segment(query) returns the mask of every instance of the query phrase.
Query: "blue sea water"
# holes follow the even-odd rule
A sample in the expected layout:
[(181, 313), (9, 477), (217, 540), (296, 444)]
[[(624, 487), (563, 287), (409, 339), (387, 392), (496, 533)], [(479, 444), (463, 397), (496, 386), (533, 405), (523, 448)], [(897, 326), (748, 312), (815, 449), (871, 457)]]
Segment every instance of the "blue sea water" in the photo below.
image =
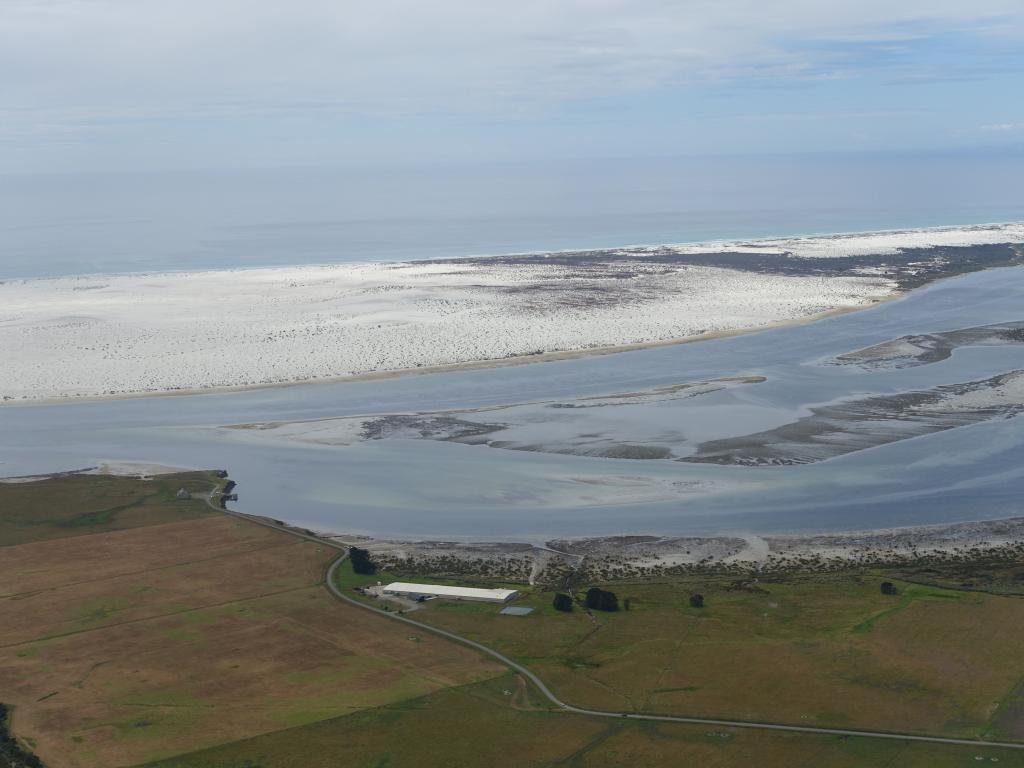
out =
[(0, 175), (0, 279), (98, 273), (186, 270), (299, 264), (402, 260), (502, 253), (966, 224), (1024, 219), (1024, 152), (963, 152), (602, 160), (538, 164), (385, 168), (298, 168), (108, 174)]

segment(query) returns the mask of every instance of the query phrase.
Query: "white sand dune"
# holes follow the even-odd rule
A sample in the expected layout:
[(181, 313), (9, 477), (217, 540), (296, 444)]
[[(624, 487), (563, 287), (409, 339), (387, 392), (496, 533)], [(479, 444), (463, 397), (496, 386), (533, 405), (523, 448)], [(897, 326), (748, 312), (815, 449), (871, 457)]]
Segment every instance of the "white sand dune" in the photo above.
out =
[[(634, 254), (596, 269), (537, 260), (528, 264), (487, 264), (487, 260), (324, 266), (24, 280), (0, 282), (0, 401), (125, 395), (278, 384), (503, 359), (545, 352), (572, 351), (683, 339), (702, 334), (747, 329), (810, 317), (823, 312), (868, 306), (895, 293), (895, 283), (885, 275), (800, 276), (668, 263)], [(798, 256), (943, 243), (1003, 242), (1024, 238), (1024, 226), (1014, 225), (746, 243), (743, 247), (790, 250)], [(720, 243), (703, 247), (708, 252), (726, 248)]]
[(699, 253), (711, 253), (713, 248), (721, 252), (771, 253), (788, 253), (801, 258), (834, 258), (848, 256), (893, 254), (903, 249), (977, 245), (1024, 241), (1024, 223), (1015, 223), (886, 231), (768, 239), (753, 241), (717, 241), (713, 243), (675, 246), (682, 252)]

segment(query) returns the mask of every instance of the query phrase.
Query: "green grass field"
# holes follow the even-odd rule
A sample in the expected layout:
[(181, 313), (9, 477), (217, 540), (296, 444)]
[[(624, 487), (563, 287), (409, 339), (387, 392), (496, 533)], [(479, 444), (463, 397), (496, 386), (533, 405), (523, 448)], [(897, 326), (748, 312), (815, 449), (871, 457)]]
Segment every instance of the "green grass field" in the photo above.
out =
[[(191, 472), (182, 474), (159, 475), (147, 480), (137, 478), (107, 475), (65, 475), (43, 480), (0, 484), (0, 547), (139, 527), (206, 516), (214, 513), (203, 499), (221, 481), (211, 472)], [(193, 499), (179, 500), (174, 496), (182, 486), (193, 493)]]
[(1024, 753), (1006, 749), (962, 747), (874, 739), (775, 733), (740, 729), (674, 724), (659, 724), (595, 718), (551, 712), (525, 692), (525, 686), (512, 674), (486, 682), (454, 688), (405, 702), (250, 739), (152, 764), (149, 768), (463, 768), (525, 768), (547, 766), (572, 766), (580, 768), (661, 768), (667, 766), (697, 766), (715, 768), (810, 766), (825, 768), (948, 768), (983, 765), (1024, 766)]
[[(963, 737), (1018, 738), (1024, 736), (1024, 714), (1018, 701), (1024, 666), (1019, 640), (1024, 634), (1024, 599), (898, 581), (899, 595), (880, 594), (884, 573), (848, 573), (810, 576), (797, 575), (743, 585), (726, 578), (607, 585), (623, 600), (629, 598), (630, 610), (589, 615), (578, 607), (572, 614), (559, 613), (550, 606), (553, 593), (535, 589), (517, 602), (537, 608), (529, 617), (501, 616), (493, 605), (438, 601), (415, 613), (416, 618), (491, 645), (531, 667), (564, 699), (579, 706), (599, 709), (912, 732)], [(705, 594), (706, 608), (689, 606), (690, 592)]]

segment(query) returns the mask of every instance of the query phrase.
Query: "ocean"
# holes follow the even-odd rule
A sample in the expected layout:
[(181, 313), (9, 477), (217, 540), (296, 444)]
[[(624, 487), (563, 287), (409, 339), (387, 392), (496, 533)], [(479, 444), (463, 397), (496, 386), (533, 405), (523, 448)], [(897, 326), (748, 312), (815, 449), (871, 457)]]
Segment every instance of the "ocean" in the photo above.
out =
[(1024, 220), (1024, 151), (732, 157), (583, 160), (454, 166), (240, 169), (0, 176), (0, 279), (103, 273), (221, 269), (302, 264), (407, 260), (492, 254), (923, 227)]

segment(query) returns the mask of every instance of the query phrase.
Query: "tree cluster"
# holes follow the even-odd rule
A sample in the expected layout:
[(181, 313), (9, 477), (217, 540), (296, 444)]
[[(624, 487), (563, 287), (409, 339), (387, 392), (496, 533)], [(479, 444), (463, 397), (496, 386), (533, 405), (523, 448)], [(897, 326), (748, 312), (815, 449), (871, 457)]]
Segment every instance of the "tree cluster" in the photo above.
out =
[(594, 610), (613, 612), (619, 610), (618, 598), (615, 593), (595, 587), (592, 587), (587, 591), (585, 601), (587, 608)]
[(356, 547), (352, 547), (349, 551), (349, 556), (355, 573), (365, 575), (374, 575), (377, 571), (377, 565), (370, 559), (370, 555), (367, 550)]
[(899, 593), (896, 587), (893, 583), (888, 581), (881, 582), (880, 589), (881, 593), (885, 595), (895, 595)]
[(704, 608), (704, 596), (699, 593), (692, 593), (689, 598), (689, 603), (691, 607), (696, 608)]

